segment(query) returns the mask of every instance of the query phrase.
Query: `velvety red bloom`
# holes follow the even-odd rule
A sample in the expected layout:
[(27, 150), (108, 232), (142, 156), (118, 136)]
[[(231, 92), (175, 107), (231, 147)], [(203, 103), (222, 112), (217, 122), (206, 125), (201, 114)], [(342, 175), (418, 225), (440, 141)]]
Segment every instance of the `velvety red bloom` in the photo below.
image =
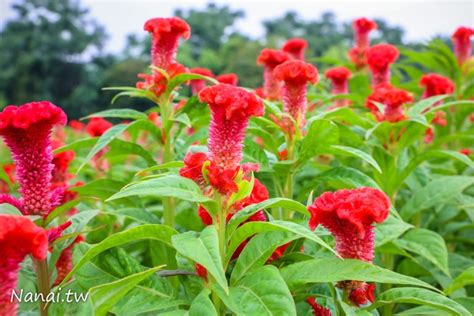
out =
[[(406, 118), (403, 112), (403, 104), (408, 103), (413, 101), (413, 96), (405, 90), (396, 88), (387, 83), (383, 84), (380, 84), (376, 86), (373, 93), (366, 99), (366, 107), (370, 109), (378, 121), (398, 122)], [(380, 103), (384, 105), (383, 113), (380, 112), (378, 107), (374, 102)]]
[(306, 300), (306, 302), (310, 305), (313, 310), (313, 315), (316, 316), (331, 316), (331, 311), (328, 309), (322, 306), (317, 303), (314, 297), (308, 297)]
[(305, 49), (309, 46), (308, 45), (307, 41), (301, 38), (293, 38), (291, 39), (290, 39), (283, 45), (282, 50), (290, 55), (292, 58), (300, 60), (304, 60)]
[(225, 84), (219, 84), (214, 86), (203, 89), (199, 94), (200, 101), (208, 103), (211, 110), (211, 118), (208, 143), (209, 152), (208, 157), (214, 167), (223, 170), (235, 170), (239, 165), (242, 158), (242, 154), (243, 142), (248, 121), (251, 116), (261, 116), (264, 112), (264, 107), (262, 101), (258, 97), (242, 88), (237, 87)]
[[(206, 84), (205, 80), (199, 79), (193, 79), (195, 80), (190, 80), (191, 90), (192, 88), (192, 93), (195, 94), (199, 93), (204, 87), (205, 89)], [(198, 67), (198, 68), (189, 69), (191, 73), (209, 77), (213, 78), (215, 76), (214, 75), (209, 69), (203, 68)]]
[(434, 73), (426, 74), (422, 76), (419, 83), (425, 90), (422, 97), (426, 98), (438, 95), (448, 94), (452, 94), (455, 88), (454, 83), (448, 78)]
[(29, 218), (20, 216), (4, 215), (0, 214), (0, 253), (2, 254), (0, 257), (0, 289), (3, 289), (0, 293), (0, 315), (16, 315), (17, 309), (17, 301), (11, 302), (12, 292), (17, 285), (18, 272), (20, 268), (20, 264), (26, 256), (31, 254), (36, 260), (43, 260), (47, 257), (48, 243), (46, 234), (43, 229), (35, 225)]
[(362, 49), (358, 47), (352, 47), (348, 52), (348, 56), (349, 58), (356, 67), (357, 69), (361, 69), (365, 67), (367, 65), (366, 48)]
[(452, 39), (454, 46), (454, 52), (457, 58), (459, 65), (463, 64), (467, 59), (469, 59), (472, 53), (472, 49), (470, 37), (474, 35), (474, 29), (467, 27), (460, 27), (452, 34)]
[[(342, 66), (338, 66), (340, 67), (335, 67), (331, 68), (326, 71), (325, 75), (332, 83), (332, 88), (331, 92), (333, 95), (346, 94), (349, 92), (348, 85), (348, 81), (351, 76), (350, 70)], [(335, 101), (334, 106), (337, 107), (349, 105), (349, 100), (340, 99)]]
[(72, 120), (69, 122), (69, 126), (74, 130), (80, 132), (84, 130), (85, 126), (85, 124), (80, 121), (76, 120)]
[(271, 100), (276, 100), (280, 99), (280, 91), (282, 84), (273, 78), (273, 70), (279, 65), (290, 59), (290, 56), (286, 53), (278, 50), (266, 48), (261, 51), (261, 52), (257, 59), (257, 65), (264, 65), (264, 85), (263, 89), (265, 97)]
[(460, 149), (459, 152), (464, 155), (469, 156), (470, 156), (472, 152), (471, 149), (467, 148), (462, 148), (464, 149)]
[(74, 246), (81, 242), (85, 239), (80, 235), (75, 238), (75, 239), (69, 246), (62, 251), (55, 265), (57, 270), (57, 276), (54, 282), (54, 286), (59, 285), (69, 273), (72, 269), (73, 265), (72, 259), (73, 251)]
[(141, 73), (137, 76), (143, 80), (136, 83), (136, 88), (139, 89), (147, 90), (151, 92), (157, 96), (160, 96), (166, 89), (168, 82), (168, 80), (173, 78), (178, 75), (187, 71), (186, 67), (178, 63), (173, 63), (175, 64), (171, 64), (165, 69), (167, 74), (168, 78), (160, 72), (155, 72), (150, 75)]
[(184, 159), (184, 166), (180, 169), (179, 174), (183, 177), (191, 179), (202, 187), (204, 186), (205, 182), (202, 171), (203, 164), (208, 160), (207, 153), (197, 152), (198, 153), (188, 152)]
[(383, 83), (390, 83), (390, 65), (396, 61), (399, 57), (399, 53), (398, 49), (394, 46), (389, 44), (380, 44), (370, 47), (366, 52), (367, 62), (372, 73), (372, 83), (374, 86)]
[(65, 125), (67, 119), (65, 113), (58, 107), (47, 101), (27, 103), (21, 106), (7, 106), (0, 114), (0, 135), (4, 138), (5, 142), (12, 152), (12, 156), (16, 166), (16, 174), (20, 185), (21, 203), (22, 204), (20, 210), (25, 214), (45, 215), (51, 210), (52, 194), (50, 190), (53, 166), (52, 159), (51, 132), (54, 125)]
[(358, 286), (358, 287), (351, 291), (348, 297), (350, 301), (352, 301), (355, 305), (360, 306), (365, 304), (369, 302), (374, 302), (375, 298), (374, 292), (375, 288), (375, 284), (368, 284), (364, 282), (363, 281), (362, 286)]
[(217, 166), (212, 162), (207, 166), (207, 177), (210, 185), (214, 188), (220, 193), (224, 195), (230, 194), (238, 191), (237, 185), (235, 182), (235, 178), (237, 174), (240, 169), (239, 167), (232, 168), (222, 169)]
[(105, 132), (113, 126), (114, 125), (110, 122), (101, 117), (92, 117), (86, 126), (86, 132), (92, 137), (98, 137), (102, 136)]
[(377, 28), (377, 23), (372, 20), (365, 18), (360, 18), (355, 20), (354, 19), (353, 25), (355, 42), (355, 46), (361, 49), (364, 49), (370, 47), (369, 33)]
[(318, 80), (318, 70), (312, 65), (299, 60), (290, 60), (276, 67), (273, 73), (276, 80), (284, 81), (283, 92), (283, 98), (284, 110), (292, 116), (300, 127), (304, 126), (307, 101), (306, 97), (307, 89), (307, 83), (315, 84)]
[(267, 98), (266, 97), (265, 92), (263, 88), (264, 87), (259, 87), (254, 89), (254, 93), (259, 97), (263, 99)]
[(220, 83), (228, 84), (230, 85), (237, 86), (238, 82), (238, 76), (234, 73), (228, 73), (226, 74), (222, 74), (216, 77), (215, 79)]
[(170, 64), (176, 63), (175, 59), (180, 38), (187, 39), (190, 37), (190, 27), (185, 21), (176, 17), (171, 18), (154, 18), (147, 21), (144, 26), (144, 30), (150, 32), (152, 35), (152, 49), (151, 47), (152, 64), (157, 67), (164, 69), (167, 69)]

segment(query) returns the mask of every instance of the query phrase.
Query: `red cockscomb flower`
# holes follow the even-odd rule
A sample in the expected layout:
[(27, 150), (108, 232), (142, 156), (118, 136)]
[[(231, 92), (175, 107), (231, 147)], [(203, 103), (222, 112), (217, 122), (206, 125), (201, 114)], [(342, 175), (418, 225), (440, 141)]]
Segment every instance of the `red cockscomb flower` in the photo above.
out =
[(291, 39), (290, 39), (283, 45), (282, 50), (290, 55), (292, 58), (300, 60), (304, 60), (305, 49), (309, 46), (308, 45), (307, 41), (301, 38), (293, 38)]
[(459, 152), (464, 155), (469, 156), (470, 156), (472, 152), (471, 149), (467, 148), (462, 148), (464, 149), (460, 149)]
[(331, 311), (328, 309), (322, 306), (317, 303), (314, 297), (308, 297), (306, 300), (306, 302), (310, 305), (313, 310), (313, 315), (316, 316), (331, 316)]
[(352, 47), (348, 52), (348, 56), (357, 69), (363, 69), (367, 64), (366, 49), (362, 49), (357, 47)]
[(67, 119), (65, 113), (58, 107), (47, 101), (29, 103), (19, 106), (7, 106), (0, 114), (0, 134), (11, 151), (16, 168), (16, 175), (20, 184), (21, 204), (21, 210), (24, 214), (45, 215), (51, 210), (52, 202), (51, 182), (53, 165), (52, 158), (51, 133), (53, 126), (66, 124)]
[(276, 67), (273, 73), (276, 80), (284, 81), (283, 92), (283, 98), (284, 110), (291, 115), (300, 127), (304, 126), (307, 101), (306, 97), (307, 89), (307, 83), (315, 84), (318, 80), (318, 70), (312, 65), (299, 60), (290, 60)]
[(84, 130), (85, 126), (86, 125), (82, 122), (77, 120), (72, 120), (69, 122), (69, 126), (74, 130), (78, 132), (82, 132)]
[(452, 34), (452, 39), (454, 46), (454, 52), (457, 58), (459, 66), (461, 65), (468, 59), (469, 59), (472, 53), (472, 49), (470, 37), (474, 35), (474, 29), (467, 27), (460, 27)]
[(207, 153), (197, 152), (198, 153), (189, 152), (184, 159), (184, 166), (180, 169), (179, 174), (183, 177), (191, 179), (203, 188), (205, 182), (202, 171), (203, 164), (208, 160)]
[(0, 251), (2, 255), (0, 257), (0, 289), (3, 289), (0, 293), (0, 315), (16, 315), (17, 309), (17, 302), (11, 302), (12, 292), (17, 285), (18, 272), (20, 268), (20, 264), (29, 253), (37, 260), (43, 260), (47, 257), (48, 243), (46, 233), (43, 229), (37, 226), (27, 217), (7, 215), (0, 215)]
[[(408, 103), (413, 101), (413, 96), (408, 92), (404, 90), (396, 88), (387, 83), (383, 84), (380, 84), (376, 86), (373, 93), (366, 99), (366, 107), (369, 108), (378, 121), (388, 121), (393, 123), (405, 119), (405, 116), (403, 112), (403, 104)], [(384, 108), (382, 114), (379, 110), (375, 102), (383, 104)]]
[(352, 25), (354, 30), (354, 32), (355, 46), (361, 49), (365, 49), (369, 47), (370, 46), (369, 33), (377, 28), (377, 23), (372, 20), (365, 18), (359, 18), (355, 20), (354, 20)]
[[(202, 89), (206, 87), (206, 83), (205, 80), (201, 79), (193, 79), (195, 80), (190, 80), (191, 90), (192, 90), (192, 94), (196, 94), (200, 92)], [(190, 69), (190, 73), (197, 74), (213, 78), (214, 74), (208, 69), (199, 67), (197, 68)]]
[(238, 82), (238, 76), (234, 73), (228, 73), (226, 74), (222, 74), (216, 77), (215, 79), (220, 83), (228, 84), (230, 85), (237, 86)]
[(157, 67), (164, 69), (167, 69), (169, 65), (176, 63), (175, 59), (180, 38), (187, 39), (190, 37), (190, 27), (185, 21), (176, 17), (171, 18), (154, 18), (147, 21), (144, 26), (144, 30), (150, 32), (152, 35), (152, 43), (151, 50), (152, 64)]
[(113, 126), (114, 125), (110, 122), (101, 117), (92, 117), (86, 126), (86, 132), (92, 137), (98, 137), (102, 136), (105, 132)]
[(143, 80), (136, 83), (136, 88), (139, 89), (147, 90), (151, 92), (157, 96), (160, 96), (166, 89), (169, 80), (182, 73), (184, 73), (188, 70), (184, 66), (178, 63), (174, 63), (169, 65), (166, 70), (167, 76), (165, 76), (159, 72), (155, 72), (150, 75), (141, 73), (137, 76)]
[(421, 77), (419, 84), (425, 88), (422, 98), (426, 98), (438, 95), (448, 94), (452, 94), (455, 88), (454, 83), (448, 78), (434, 73), (426, 74)]
[(399, 53), (398, 49), (394, 46), (389, 44), (380, 44), (369, 47), (366, 53), (367, 62), (372, 73), (372, 83), (374, 86), (383, 83), (390, 83), (390, 65), (396, 61), (399, 57)]
[(261, 52), (257, 59), (257, 65), (264, 65), (264, 85), (263, 89), (265, 97), (271, 100), (279, 100), (280, 96), (281, 83), (274, 79), (273, 70), (279, 65), (290, 59), (290, 57), (287, 53), (273, 49), (265, 48)]
[[(67, 150), (56, 154), (54, 154), (52, 162), (54, 166), (52, 173), (52, 183), (57, 184), (55, 185), (61, 184), (65, 185), (69, 177), (68, 171), (69, 165), (75, 158), (75, 152), (71, 150)], [(55, 141), (53, 144), (53, 148), (56, 149), (62, 146), (63, 144), (59, 142)]]
[[(350, 70), (342, 66), (331, 68), (326, 71), (325, 75), (332, 83), (332, 88), (331, 92), (333, 95), (346, 94), (349, 92), (348, 85), (348, 80), (351, 76)], [(334, 106), (337, 107), (346, 106), (349, 104), (349, 100), (340, 99), (335, 101)]]
[(80, 234), (74, 240), (69, 246), (62, 251), (55, 265), (57, 270), (57, 276), (54, 282), (54, 287), (60, 284), (71, 270), (72, 270), (73, 264), (72, 260), (73, 248), (75, 245), (85, 240)]

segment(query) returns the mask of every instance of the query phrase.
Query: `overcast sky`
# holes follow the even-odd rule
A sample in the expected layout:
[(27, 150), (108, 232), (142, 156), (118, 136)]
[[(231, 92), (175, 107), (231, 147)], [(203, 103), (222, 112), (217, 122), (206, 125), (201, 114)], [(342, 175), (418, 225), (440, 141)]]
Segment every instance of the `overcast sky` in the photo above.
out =
[[(451, 34), (455, 28), (462, 25), (474, 27), (474, 0), (456, 0), (430, 1), (426, 0), (406, 1), (347, 1), (329, 0), (325, 1), (277, 0), (235, 0), (221, 1), (212, 1), (218, 3), (226, 3), (233, 8), (245, 10), (246, 17), (236, 24), (240, 30), (253, 37), (257, 37), (263, 34), (262, 21), (274, 17), (279, 17), (289, 10), (296, 11), (303, 19), (313, 19), (319, 17), (323, 12), (330, 11), (335, 13), (338, 20), (349, 21), (357, 17), (383, 18), (391, 25), (401, 26), (406, 30), (406, 40), (427, 40), (438, 34)], [(130, 33), (141, 33), (144, 22), (150, 17), (171, 16), (176, 8), (204, 8), (209, 0), (180, 1), (168, 0), (82, 0), (83, 5), (89, 7), (91, 14), (105, 26), (110, 36), (106, 49), (115, 52), (119, 51), (124, 47), (126, 35)], [(0, 22), (4, 21), (15, 17), (10, 7), (12, 0), (0, 0)]]

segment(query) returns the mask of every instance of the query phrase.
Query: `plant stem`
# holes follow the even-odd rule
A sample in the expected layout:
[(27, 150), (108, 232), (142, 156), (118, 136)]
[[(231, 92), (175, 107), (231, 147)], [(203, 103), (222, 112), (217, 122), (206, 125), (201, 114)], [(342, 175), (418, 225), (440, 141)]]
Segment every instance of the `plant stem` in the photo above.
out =
[[(37, 276), (38, 286), (38, 290), (42, 295), (44, 301), (48, 295), (50, 290), (49, 277), (48, 269), (47, 264), (47, 259), (40, 261), (34, 259), (34, 263)], [(40, 316), (48, 316), (48, 310), (49, 306), (47, 302), (40, 300)]]
[[(382, 257), (382, 261), (386, 269), (393, 270), (394, 264), (394, 256), (391, 254), (384, 254)], [(389, 316), (393, 315), (393, 304), (385, 304), (383, 308), (382, 315), (385, 316)], [(384, 292), (392, 288), (392, 284), (386, 283), (388, 284), (382, 284), (382, 289)]]
[[(171, 105), (170, 102), (163, 102), (161, 105), (161, 109), (162, 119), (164, 138), (164, 142), (163, 163), (169, 162), (173, 160), (173, 149), (171, 141), (172, 140), (171, 133), (171, 129), (172, 125), (171, 123), (171, 119), (172, 112), (170, 108)], [(174, 227), (175, 213), (175, 203), (174, 199), (166, 196), (163, 200), (163, 221), (166, 226)]]
[[(224, 264), (226, 252), (226, 210), (223, 204), (222, 196), (217, 192), (213, 194), (217, 205), (217, 213), (214, 221), (218, 235), (219, 252), (220, 254), (221, 262), (225, 271), (225, 264)], [(213, 302), (217, 312), (220, 316), (221, 308), (221, 301), (217, 294), (218, 293), (213, 292), (212, 297)]]

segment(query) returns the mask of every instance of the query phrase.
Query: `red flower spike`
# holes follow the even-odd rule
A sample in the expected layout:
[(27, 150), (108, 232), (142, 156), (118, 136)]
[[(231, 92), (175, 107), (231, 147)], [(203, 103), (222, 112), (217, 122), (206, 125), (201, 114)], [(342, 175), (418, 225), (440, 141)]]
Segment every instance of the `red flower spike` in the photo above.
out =
[(307, 41), (301, 38), (293, 38), (291, 39), (290, 39), (283, 45), (282, 50), (290, 55), (292, 58), (300, 60), (304, 60), (305, 50), (308, 46), (308, 45)]
[(207, 171), (208, 171), (207, 175), (210, 185), (223, 195), (231, 194), (238, 191), (237, 185), (235, 182), (235, 178), (237, 174), (240, 169), (237, 167), (233, 169), (222, 169), (216, 166), (211, 162), (207, 167)]
[(372, 261), (374, 249), (374, 240), (373, 223), (381, 223), (386, 219), (389, 213), (390, 201), (387, 196), (383, 192), (373, 188), (364, 187), (364, 188), (349, 190), (341, 190), (334, 192), (326, 192), (316, 199), (312, 205), (308, 208), (311, 214), (311, 218), (309, 224), (311, 229), (315, 229), (318, 225), (322, 225), (332, 233), (336, 240), (336, 249), (340, 256), (344, 258), (351, 258), (363, 260), (368, 262)]
[(273, 70), (279, 65), (291, 59), (287, 53), (273, 49), (265, 48), (261, 52), (257, 59), (257, 65), (264, 65), (264, 85), (263, 90), (265, 97), (271, 100), (276, 100), (280, 99), (280, 95), (281, 83), (274, 79)]
[[(52, 173), (52, 182), (56, 185), (65, 185), (69, 177), (68, 170), (70, 163), (74, 160), (75, 156), (75, 152), (71, 150), (67, 150), (69, 151), (65, 151), (55, 154), (54, 154), (52, 162), (54, 166)], [(53, 143), (53, 146), (55, 149), (60, 147), (62, 144), (57, 143)]]
[(234, 73), (228, 73), (226, 74), (222, 74), (216, 77), (215, 79), (220, 83), (228, 84), (230, 85), (237, 86), (238, 82), (238, 76)]
[[(192, 92), (192, 94), (196, 94), (200, 92), (202, 89), (206, 87), (206, 83), (205, 80), (199, 79), (195, 79), (190, 81), (191, 88)], [(200, 67), (196, 68), (190, 69), (190, 73), (197, 74), (213, 78), (214, 74), (208, 69), (204, 68), (198, 68)]]
[(448, 94), (452, 94), (455, 89), (454, 83), (448, 78), (434, 73), (426, 74), (421, 77), (419, 84), (425, 88), (422, 98), (427, 98), (438, 95)]
[(362, 69), (367, 65), (366, 48), (362, 49), (357, 47), (352, 47), (348, 52), (348, 56), (349, 58), (356, 67), (357, 70)]
[(85, 128), (85, 124), (77, 120), (72, 120), (69, 122), (69, 126), (74, 130), (78, 132), (82, 132)]
[(355, 20), (354, 19), (353, 25), (355, 42), (355, 46), (361, 49), (365, 49), (369, 47), (370, 46), (369, 33), (374, 30), (377, 29), (377, 23), (372, 20), (365, 18), (360, 18)]
[[(376, 86), (373, 93), (367, 98), (366, 103), (366, 107), (369, 108), (378, 121), (388, 121), (394, 123), (405, 119), (405, 116), (403, 112), (403, 104), (413, 102), (413, 96), (408, 92), (404, 90), (396, 88), (392, 86), (388, 83), (384, 83)], [(380, 103), (384, 105), (384, 112), (380, 113), (379, 109), (374, 102)]]
[(208, 144), (209, 152), (208, 156), (214, 167), (223, 170), (235, 170), (239, 165), (242, 158), (242, 150), (245, 131), (248, 121), (251, 116), (261, 116), (264, 112), (264, 107), (261, 99), (242, 88), (237, 87), (225, 84), (220, 84), (203, 89), (199, 94), (200, 101), (208, 103), (211, 110), (211, 120), (209, 130), (209, 137)]
[[(349, 69), (346, 68), (346, 67), (341, 66), (337, 67), (331, 68), (326, 71), (325, 75), (332, 83), (332, 88), (331, 92), (333, 95), (346, 94), (349, 92), (348, 85), (348, 80), (352, 75)], [(340, 99), (335, 101), (334, 106), (337, 107), (345, 106), (349, 105), (349, 100)]]
[(93, 117), (88, 123), (86, 126), (86, 132), (92, 137), (98, 137), (102, 136), (105, 132), (113, 126), (114, 125), (110, 122), (101, 117)]
[(355, 305), (359, 307), (359, 306), (364, 305), (370, 302), (374, 302), (375, 298), (374, 292), (375, 288), (375, 284), (368, 284), (364, 282), (358, 282), (354, 284), (361, 283), (354, 289), (352, 289), (349, 293), (348, 297), (351, 302)]
[(399, 57), (399, 53), (398, 49), (394, 46), (389, 44), (379, 44), (368, 48), (366, 52), (367, 62), (372, 73), (372, 84), (375, 86), (382, 83), (390, 83), (390, 65), (396, 61)]
[(322, 306), (317, 303), (314, 297), (308, 297), (306, 300), (306, 302), (310, 305), (313, 310), (313, 315), (316, 316), (331, 316), (331, 311), (328, 309)]
[(80, 234), (75, 239), (69, 246), (62, 251), (55, 265), (57, 270), (57, 276), (55, 280), (53, 285), (56, 286), (60, 284), (69, 273), (72, 269), (73, 265), (72, 257), (73, 253), (73, 249), (75, 245), (85, 240)]
[(65, 125), (67, 119), (65, 113), (58, 107), (47, 101), (29, 103), (19, 106), (7, 106), (0, 114), (0, 134), (11, 151), (14, 162), (16, 166), (16, 173), (20, 187), (22, 210), (26, 215), (46, 215), (51, 209), (51, 190), (50, 192), (53, 165), (52, 162), (52, 155), (51, 132), (54, 125)]
[(189, 152), (184, 159), (184, 166), (179, 170), (180, 176), (191, 179), (203, 188), (205, 184), (205, 181), (202, 173), (202, 169), (203, 165), (208, 159), (207, 154), (201, 152), (195, 153)]
[(11, 302), (12, 291), (16, 288), (20, 266), (25, 257), (30, 254), (37, 260), (43, 260), (47, 257), (48, 243), (46, 234), (43, 229), (37, 226), (27, 217), (7, 215), (0, 215), (0, 249), (1, 254), (0, 261), (0, 287), (2, 290), (0, 293), (0, 315), (16, 315), (17, 309), (17, 301)]
[(454, 46), (454, 52), (458, 61), (458, 64), (461, 65), (470, 58), (472, 52), (471, 39), (470, 41), (471, 36), (474, 36), (474, 29), (467, 27), (460, 27), (452, 34), (452, 39)]
[(152, 35), (152, 49), (151, 47), (152, 64), (157, 67), (164, 69), (167, 69), (170, 64), (176, 63), (175, 59), (180, 38), (187, 39), (190, 37), (190, 27), (185, 21), (176, 17), (171, 18), (155, 18), (147, 21), (144, 26), (144, 30), (150, 32)]
[(307, 82), (314, 84), (318, 81), (318, 71), (313, 65), (297, 60), (290, 60), (276, 67), (273, 73), (276, 80), (284, 81), (283, 92), (283, 98), (284, 110), (288, 113), (298, 122), (300, 127), (304, 126), (307, 102), (306, 98), (307, 88)]

